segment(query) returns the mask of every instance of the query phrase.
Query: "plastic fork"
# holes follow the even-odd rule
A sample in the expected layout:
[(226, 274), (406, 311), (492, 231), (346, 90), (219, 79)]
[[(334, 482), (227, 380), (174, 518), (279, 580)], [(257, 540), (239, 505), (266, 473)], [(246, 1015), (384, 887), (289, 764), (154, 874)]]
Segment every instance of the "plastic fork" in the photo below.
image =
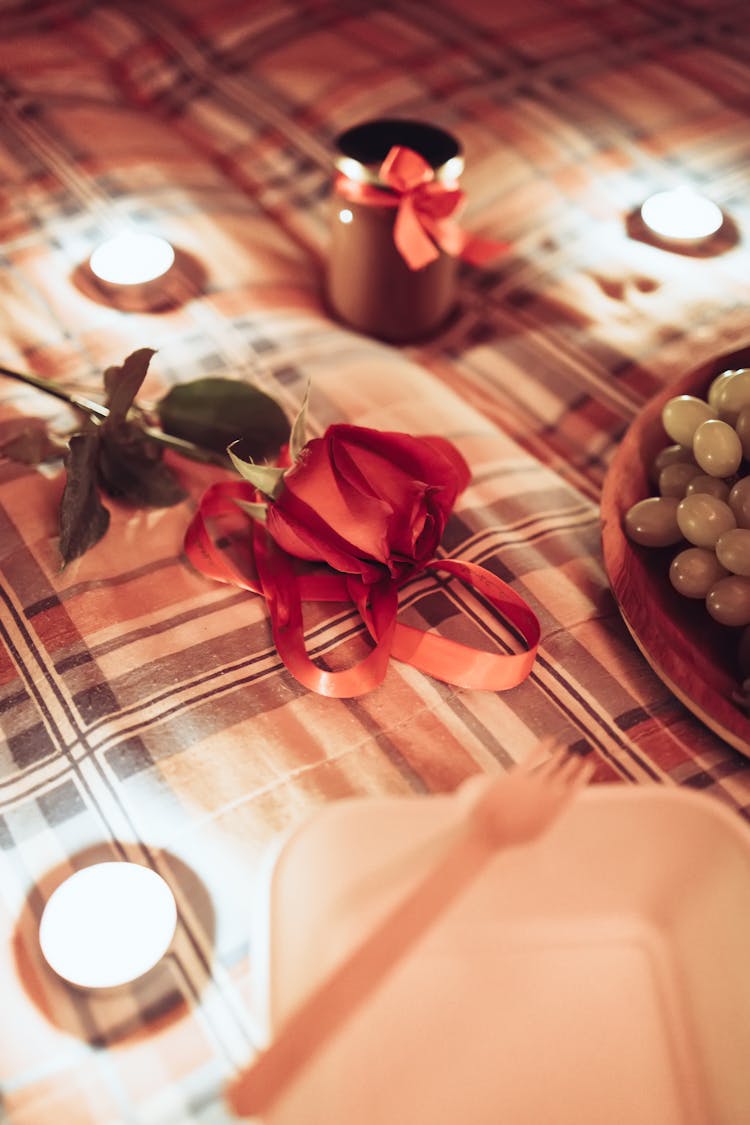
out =
[(542, 743), (524, 764), (496, 779), (472, 778), (455, 793), (459, 805), (459, 828), (443, 855), (356, 948), (313, 990), (282, 1026), (275, 1038), (229, 1086), (226, 1097), (232, 1110), (240, 1116), (256, 1115), (268, 1110), (280, 1094), (362, 1003), (369, 997), (393, 967), (479, 873), (498, 849), (531, 842), (545, 831), (576, 792), (589, 778), (593, 768), (583, 757), (560, 750), (550, 755), (550, 743)]

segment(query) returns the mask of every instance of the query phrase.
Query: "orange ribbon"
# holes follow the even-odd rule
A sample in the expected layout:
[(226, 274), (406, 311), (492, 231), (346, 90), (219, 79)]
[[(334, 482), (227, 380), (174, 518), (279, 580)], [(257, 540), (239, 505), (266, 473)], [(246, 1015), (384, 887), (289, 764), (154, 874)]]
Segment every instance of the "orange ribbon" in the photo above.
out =
[(388, 190), (353, 180), (342, 174), (338, 176), (334, 185), (337, 193), (351, 202), (398, 208), (394, 224), (394, 243), (405, 262), (413, 270), (421, 269), (439, 257), (440, 250), (480, 266), (507, 250), (509, 244), (469, 235), (451, 218), (466, 198), (455, 182), (436, 180), (435, 171), (418, 153), (404, 146), (393, 146), (379, 168), (378, 179)]
[[(245, 480), (213, 484), (205, 493), (185, 535), (184, 547), (189, 561), (205, 576), (263, 595), (268, 608), (274, 642), (284, 665), (304, 686), (327, 697), (349, 698), (365, 694), (383, 682), (391, 655), (440, 680), (462, 688), (498, 691), (516, 686), (527, 677), (534, 662), (540, 638), (539, 620), (525, 601), (504, 582), (477, 564), (448, 558), (429, 560), (424, 569), (449, 573), (482, 595), (523, 638), (528, 651), (510, 654), (484, 652), (397, 622), (398, 600), (396, 584), (389, 578), (373, 586), (324, 566), (301, 563), (277, 547), (262, 523), (243, 515), (252, 523), (252, 538), (245, 533), (238, 539), (243, 555), (238, 566), (209, 531), (209, 522), (236, 521), (241, 512), (234, 500), (254, 501), (257, 493)], [(374, 643), (368, 655), (354, 666), (339, 672), (327, 672), (315, 664), (306, 650), (301, 602), (307, 600), (354, 603)]]

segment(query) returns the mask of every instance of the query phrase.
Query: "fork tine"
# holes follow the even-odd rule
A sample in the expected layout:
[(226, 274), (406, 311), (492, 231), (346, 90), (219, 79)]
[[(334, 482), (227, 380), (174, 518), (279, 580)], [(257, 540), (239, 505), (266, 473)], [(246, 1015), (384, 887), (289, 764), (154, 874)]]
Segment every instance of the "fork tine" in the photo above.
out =
[(540, 741), (531, 753), (521, 764), (521, 768), (547, 784), (560, 784), (563, 789), (576, 788), (586, 783), (592, 775), (594, 767), (585, 756), (571, 750), (557, 738), (550, 738)]
[(576, 753), (570, 753), (560, 765), (556, 775), (557, 779), (563, 782), (569, 787), (577, 787), (586, 783), (593, 774), (595, 765), (585, 757)]
[(548, 737), (539, 741), (532, 751), (520, 764), (520, 768), (528, 772), (547, 772), (555, 767), (556, 762), (561, 754), (565, 752), (565, 748), (559, 739), (554, 737)]

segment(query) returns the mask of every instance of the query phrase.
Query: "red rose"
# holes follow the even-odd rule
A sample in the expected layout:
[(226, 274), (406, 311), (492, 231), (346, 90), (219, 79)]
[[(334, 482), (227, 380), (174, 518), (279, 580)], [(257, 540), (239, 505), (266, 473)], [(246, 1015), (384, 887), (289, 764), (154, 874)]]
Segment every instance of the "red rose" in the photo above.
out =
[(469, 469), (461, 455), (448, 441), (439, 437), (418, 437), (344, 424), (331, 425), (323, 437), (309, 441), (283, 479), (281, 493), (267, 505), (267, 530), (278, 545), (291, 555), (306, 560), (323, 562), (340, 572), (359, 576), (368, 585), (388, 575), (401, 580), (432, 558), (457, 497), (470, 481)]

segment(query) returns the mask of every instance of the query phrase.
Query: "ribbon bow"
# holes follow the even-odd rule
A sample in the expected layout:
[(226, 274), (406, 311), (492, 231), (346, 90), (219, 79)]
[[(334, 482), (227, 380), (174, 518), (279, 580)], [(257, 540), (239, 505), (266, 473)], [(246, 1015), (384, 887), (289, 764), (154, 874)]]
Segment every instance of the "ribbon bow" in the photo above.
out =
[[(276, 546), (262, 524), (251, 518), (252, 535), (234, 539), (238, 519), (243, 519), (235, 500), (253, 501), (256, 490), (245, 481), (219, 482), (208, 488), (186, 532), (184, 543), (187, 558), (205, 576), (261, 595), (267, 603), (276, 650), (286, 667), (304, 686), (326, 697), (349, 698), (364, 694), (382, 683), (391, 656), (443, 681), (465, 689), (499, 691), (517, 686), (530, 674), (540, 640), (540, 623), (529, 605), (496, 575), (475, 563), (449, 558), (434, 558), (423, 565), (427, 572), (444, 572), (455, 577), (484, 597), (504, 620), (520, 634), (527, 647), (521, 652), (486, 652), (397, 621), (398, 603), (396, 584), (388, 580), (368, 590), (348, 576), (325, 567), (301, 566)], [(370, 652), (358, 664), (340, 671), (326, 671), (312, 660), (306, 649), (302, 611), (302, 601), (353, 603), (374, 643)], [(234, 562), (224, 546), (233, 539), (240, 558)], [(211, 534), (210, 523), (231, 534)]]
[(508, 243), (471, 236), (461, 229), (452, 217), (465, 199), (465, 195), (455, 182), (438, 181), (432, 167), (416, 152), (404, 146), (393, 146), (380, 166), (378, 177), (389, 191), (367, 184), (354, 181), (343, 175), (337, 178), (336, 190), (350, 201), (397, 208), (393, 234), (395, 246), (411, 270), (421, 269), (439, 257), (440, 250), (478, 265), (482, 265), (508, 248)]

